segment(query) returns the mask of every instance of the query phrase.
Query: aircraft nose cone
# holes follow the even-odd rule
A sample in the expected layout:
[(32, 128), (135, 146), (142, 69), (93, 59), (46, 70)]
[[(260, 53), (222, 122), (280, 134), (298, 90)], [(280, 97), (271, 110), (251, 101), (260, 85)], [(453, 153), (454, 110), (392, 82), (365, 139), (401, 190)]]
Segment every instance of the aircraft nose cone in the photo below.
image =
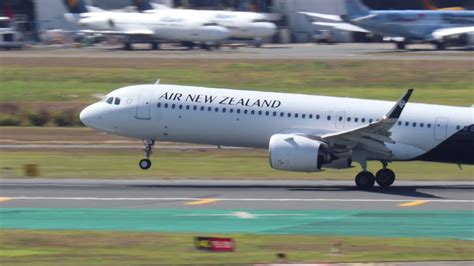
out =
[(89, 105), (88, 107), (84, 108), (80, 113), (79, 118), (80, 120), (84, 125), (89, 127), (91, 120), (92, 120), (91, 115), (91, 109)]
[(212, 37), (216, 40), (222, 40), (226, 39), (230, 36), (230, 32), (227, 28), (220, 26), (212, 26), (207, 28), (211, 31), (211, 33)]
[(269, 36), (271, 36), (275, 34), (277, 29), (276, 25), (273, 23), (267, 22), (263, 22), (261, 25), (261, 31), (264, 35)]

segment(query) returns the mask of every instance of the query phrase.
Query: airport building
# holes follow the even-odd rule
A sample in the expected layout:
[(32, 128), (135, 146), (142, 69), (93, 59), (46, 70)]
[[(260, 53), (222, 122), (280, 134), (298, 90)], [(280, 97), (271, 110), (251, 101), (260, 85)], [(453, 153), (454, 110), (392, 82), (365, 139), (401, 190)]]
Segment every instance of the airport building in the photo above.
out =
[[(152, 0), (155, 2), (175, 8), (214, 9), (261, 12), (267, 14), (269, 19), (275, 22), (283, 32), (287, 32), (290, 42), (304, 42), (311, 41), (313, 34), (318, 28), (312, 24), (306, 17), (297, 12), (304, 11), (342, 15), (346, 12), (342, 0)], [(67, 11), (63, 0), (0, 0), (0, 16), (6, 16), (11, 17), (30, 40), (37, 40), (39, 32), (51, 29), (73, 30), (78, 28), (65, 20), (63, 14)], [(421, 1), (379, 0), (363, 0), (365, 4), (374, 9), (419, 9), (423, 8)], [(88, 4), (97, 6), (104, 9), (117, 9), (130, 6), (133, 1), (138, 2), (142, 0), (85, 0)], [(470, 9), (474, 8), (474, 0), (430, 0), (433, 4), (439, 7), (452, 6), (462, 6)], [(334, 31), (333, 33), (337, 41), (348, 41), (359, 40), (358, 36), (348, 32)]]

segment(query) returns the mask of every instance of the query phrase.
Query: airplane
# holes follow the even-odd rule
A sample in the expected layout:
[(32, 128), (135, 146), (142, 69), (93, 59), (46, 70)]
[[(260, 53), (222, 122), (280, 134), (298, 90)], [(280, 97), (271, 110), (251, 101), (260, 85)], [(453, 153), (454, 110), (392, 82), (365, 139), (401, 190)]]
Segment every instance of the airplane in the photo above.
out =
[[(111, 92), (98, 102), (88, 106), (81, 111), (80, 119), (84, 125), (100, 132), (143, 140), (145, 157), (139, 163), (140, 169), (148, 169), (152, 166), (150, 158), (155, 141), (176, 142), (269, 149), (270, 167), (279, 170), (302, 172), (317, 172), (327, 169), (342, 169), (351, 168), (354, 161), (360, 164), (363, 170), (355, 177), (356, 186), (362, 189), (371, 189), (375, 182), (381, 187), (389, 187), (395, 182), (395, 173), (386, 166), (393, 161), (411, 161), (415, 160), (474, 165), (474, 107), (457, 107), (427, 104), (408, 103), (413, 90), (409, 89), (397, 102), (296, 94), (209, 88), (159, 84), (159, 80), (156, 84), (135, 85), (120, 88)], [(367, 161), (381, 161), (382, 167), (375, 175), (368, 170)]]
[(132, 49), (132, 44), (141, 42), (150, 43), (153, 49), (159, 49), (160, 42), (178, 42), (186, 45), (198, 43), (204, 48), (210, 50), (214, 44), (215, 46), (229, 37), (229, 29), (210, 22), (198, 16), (187, 16), (183, 14), (176, 13), (170, 14), (151, 14), (131, 12), (114, 12), (102, 10), (97, 8), (91, 9), (85, 5), (82, 0), (73, 1), (69, 0), (65, 0), (70, 12), (66, 17), (68, 20), (77, 22), (82, 27), (88, 29), (81, 32), (93, 34), (115, 35), (124, 37), (124, 47), (127, 51)]
[(369, 9), (359, 0), (344, 0), (347, 12), (347, 14), (341, 16), (308, 12), (299, 12), (310, 17), (322, 18), (328, 20), (337, 21), (335, 22), (314, 22), (315, 25), (327, 26), (347, 31), (366, 32), (374, 33), (385, 37), (390, 40), (395, 41), (398, 49), (405, 49), (407, 44), (418, 42), (426, 42), (435, 44), (437, 49), (441, 50), (445, 49), (445, 43), (447, 38), (459, 35), (463, 35), (474, 34), (474, 11), (457, 11), (435, 10), (405, 10), (401, 11), (393, 10), (386, 10), (374, 11)]
[(432, 4), (430, 0), (422, 0), (423, 5), (426, 9), (433, 10), (446, 10), (459, 11), (466, 10), (465, 8), (461, 7), (450, 7), (440, 8)]
[(263, 14), (254, 12), (227, 11), (213, 10), (174, 9), (172, 9), (161, 5), (152, 3), (148, 0), (143, 0), (141, 1), (134, 1), (134, 3), (140, 12), (160, 14), (181, 14), (193, 17), (201, 17), (208, 20), (210, 23), (214, 23), (227, 28), (230, 32), (230, 38), (238, 40), (253, 40), (256, 47), (261, 47), (263, 39), (273, 36), (276, 32), (277, 28), (275, 24), (267, 20)]

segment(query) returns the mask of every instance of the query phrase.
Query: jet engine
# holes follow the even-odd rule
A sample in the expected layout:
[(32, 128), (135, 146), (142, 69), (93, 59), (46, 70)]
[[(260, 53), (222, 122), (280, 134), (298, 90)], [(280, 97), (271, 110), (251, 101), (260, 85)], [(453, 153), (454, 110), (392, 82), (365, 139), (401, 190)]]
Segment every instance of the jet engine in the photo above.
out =
[(306, 137), (302, 136), (286, 134), (276, 134), (271, 137), (269, 144), (269, 158), (271, 167), (278, 170), (305, 172), (316, 172), (320, 171), (322, 166), (326, 164), (330, 164), (334, 159), (336, 159), (330, 151), (327, 145), (323, 142), (312, 140)]

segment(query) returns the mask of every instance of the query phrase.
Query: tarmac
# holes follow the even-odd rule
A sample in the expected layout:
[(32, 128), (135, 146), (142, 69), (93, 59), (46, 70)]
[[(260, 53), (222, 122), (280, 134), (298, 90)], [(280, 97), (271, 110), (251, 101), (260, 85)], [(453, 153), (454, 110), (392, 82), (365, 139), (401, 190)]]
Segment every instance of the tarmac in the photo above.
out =
[(350, 181), (258, 181), (172, 180), (83, 180), (5, 179), (0, 181), (0, 227), (17, 229), (147, 231), (171, 232), (234, 233), (365, 236), (382, 237), (414, 237), (440, 239), (474, 240), (474, 211), (473, 182), (430, 182), (398, 181), (394, 187), (387, 189), (375, 188), (370, 191), (359, 191)]
[(164, 45), (162, 50), (151, 50), (145, 45), (138, 45), (134, 51), (126, 51), (116, 45), (99, 45), (81, 48), (75, 48), (70, 45), (33, 46), (24, 50), (14, 51), (0, 51), (0, 58), (90, 58), (94, 59), (113, 58), (174, 59), (237, 60), (264, 60), (277, 59), (300, 60), (316, 60), (320, 59), (327, 60), (333, 59), (368, 60), (420, 60), (441, 61), (445, 60), (470, 61), (474, 59), (472, 49), (459, 48), (442, 51), (435, 50), (431, 45), (413, 45), (407, 50), (402, 51), (394, 49), (394, 45), (389, 43), (348, 43), (332, 45), (319, 45), (311, 43), (304, 44), (267, 44), (261, 48), (247, 47), (241, 47), (237, 49), (224, 48), (212, 51), (196, 50), (187, 50), (179, 47)]

